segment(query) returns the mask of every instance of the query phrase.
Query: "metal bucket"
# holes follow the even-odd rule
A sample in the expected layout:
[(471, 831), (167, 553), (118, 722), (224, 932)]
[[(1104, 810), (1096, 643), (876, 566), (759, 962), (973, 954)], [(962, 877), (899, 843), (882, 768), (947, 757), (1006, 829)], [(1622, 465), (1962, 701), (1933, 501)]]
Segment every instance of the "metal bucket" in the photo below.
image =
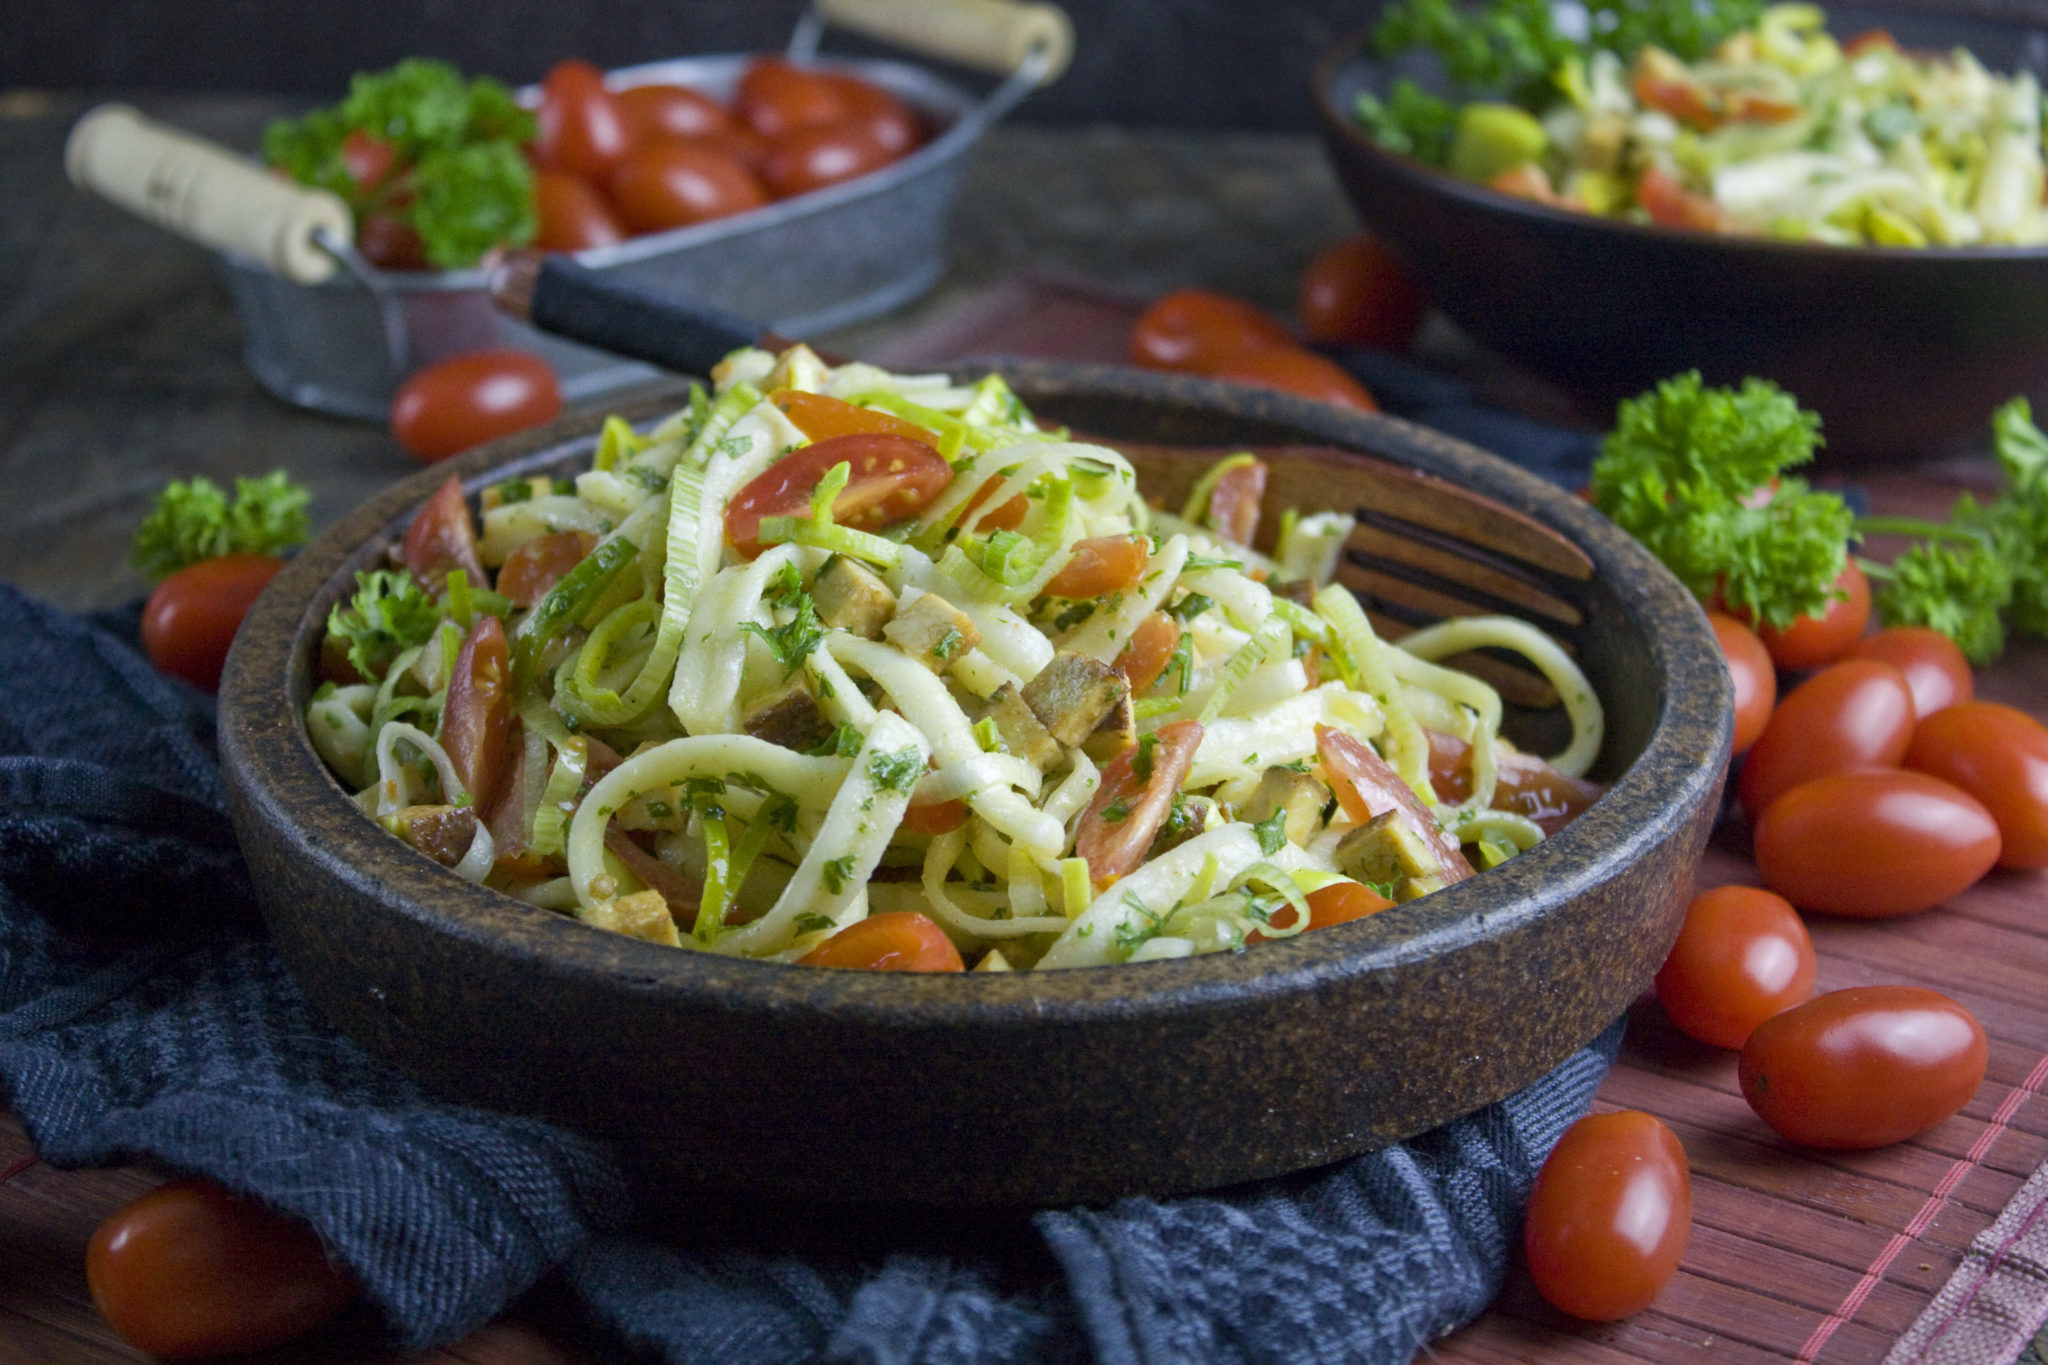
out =
[[(948, 222), (969, 147), (1036, 84), (1021, 71), (981, 100), (923, 68), (893, 60), (820, 60), (818, 66), (859, 76), (893, 92), (921, 116), (935, 136), (908, 156), (869, 175), (729, 218), (629, 239), (617, 245), (575, 253), (575, 260), (660, 296), (727, 310), (793, 336), (815, 334), (887, 311), (930, 289), (944, 271)], [(570, 401), (652, 377), (652, 367), (542, 334), (498, 313), (487, 296), (487, 270), (343, 273), (315, 286), (296, 284), (249, 260), (222, 254), (220, 266), (245, 328), (245, 360), (261, 384), (290, 404), (356, 417), (382, 419), (400, 382), (416, 366), (482, 347), (513, 346), (538, 352), (553, 366)], [(606, 83), (614, 90), (649, 84), (686, 84), (726, 101), (753, 54), (723, 54), (651, 63), (610, 72)]]

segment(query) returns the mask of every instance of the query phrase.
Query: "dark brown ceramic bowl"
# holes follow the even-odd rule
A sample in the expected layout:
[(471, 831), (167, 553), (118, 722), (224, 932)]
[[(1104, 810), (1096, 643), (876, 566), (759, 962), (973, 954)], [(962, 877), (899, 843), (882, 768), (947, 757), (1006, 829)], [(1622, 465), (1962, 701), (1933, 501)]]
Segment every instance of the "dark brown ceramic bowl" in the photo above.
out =
[[(1377, 147), (1351, 116), (1360, 91), (1384, 92), (1390, 69), (1367, 54), (1362, 34), (1330, 51), (1316, 70), (1312, 88), (1325, 147), (1363, 222), (1408, 259), (1435, 304), (1474, 337), (1580, 398), (1589, 420), (1609, 421), (1615, 401), (1693, 367), (1713, 382), (1732, 383), (1751, 375), (1773, 379), (1823, 416), (1829, 464), (1927, 459), (1987, 440), (1991, 409), (2018, 393), (2048, 399), (2048, 248), (1914, 249), (1844, 248), (1720, 235), (1601, 219), (1514, 199)], [(1990, 0), (1943, 0), (1940, 12), (1829, 6), (1830, 28), (1839, 35), (1885, 26), (1908, 46), (1935, 51), (1965, 45), (1995, 69), (2048, 68), (2044, 34), (2009, 17), (2018, 7)]]
[[(1207, 445), (1313, 443), (1373, 453), (1477, 489), (1562, 531), (1591, 555), (1595, 577), (1555, 586), (1585, 617), (1564, 634), (1605, 700), (1610, 722), (1599, 770), (1615, 787), (1563, 834), (1497, 870), (1379, 916), (1239, 953), (1133, 966), (1003, 975), (910, 976), (795, 968), (679, 951), (605, 933), (460, 881), (366, 820), (320, 763), (302, 731), (322, 622), (358, 569), (378, 563), (420, 502), (453, 470), (473, 489), (512, 473), (585, 467), (597, 422), (578, 418), (480, 449), (395, 486), (336, 525), (284, 569), (244, 625), (221, 688), (221, 749), (237, 827), (277, 946), (309, 995), (343, 1031), (448, 1095), (543, 1114), (608, 1137), (650, 1177), (754, 1194), (935, 1203), (1042, 1204), (1216, 1186), (1325, 1163), (1423, 1130), (1508, 1094), (1550, 1069), (1622, 1012), (1654, 974), (1675, 935), (1721, 785), (1730, 739), (1730, 683), (1700, 608), (1643, 550), (1577, 500), (1474, 448), (1400, 422), (1200, 380), (1103, 368), (1022, 364), (1009, 377), (1041, 417), (1120, 440)], [(1349, 506), (1344, 455), (1320, 467), (1328, 506)]]

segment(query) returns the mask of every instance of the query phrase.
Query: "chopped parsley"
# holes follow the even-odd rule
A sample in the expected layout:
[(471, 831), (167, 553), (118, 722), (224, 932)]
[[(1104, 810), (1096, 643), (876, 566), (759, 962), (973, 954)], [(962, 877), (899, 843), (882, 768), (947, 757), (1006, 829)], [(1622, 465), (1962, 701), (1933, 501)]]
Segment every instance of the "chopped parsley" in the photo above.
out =
[(1212, 609), (1216, 605), (1213, 598), (1197, 592), (1189, 592), (1169, 609), (1169, 613), (1184, 621), (1188, 621)]
[(1108, 804), (1101, 813), (1101, 818), (1105, 823), (1114, 824), (1120, 823), (1129, 817), (1132, 810), (1124, 798), (1120, 797)]
[(1153, 755), (1159, 741), (1156, 733), (1149, 733), (1140, 737), (1132, 763), (1132, 773), (1141, 782), (1148, 782), (1153, 772)]
[(1098, 609), (1093, 601), (1073, 603), (1054, 616), (1052, 624), (1056, 631), (1064, 631), (1081, 624), (1091, 617)]
[(797, 917), (792, 926), (795, 933), (799, 936), (832, 927), (833, 921), (824, 915), (808, 913)]
[(847, 722), (842, 721), (837, 723), (833, 734), (804, 752), (810, 756), (849, 757), (857, 755), (865, 739), (860, 731)]
[(1278, 808), (1264, 820), (1254, 823), (1252, 827), (1257, 838), (1261, 851), (1268, 856), (1276, 854), (1287, 844), (1286, 827), (1286, 812), (1284, 808)]
[(851, 854), (826, 862), (821, 869), (821, 879), (829, 894), (838, 895), (843, 893), (852, 875), (854, 859)]
[(822, 642), (825, 633), (813, 600), (801, 585), (801, 579), (794, 565), (785, 562), (767, 599), (776, 609), (793, 612), (789, 620), (779, 625), (764, 627), (754, 622), (742, 622), (739, 627), (760, 637), (783, 665), (785, 680), (797, 672), (805, 658)]
[(915, 786), (925, 769), (924, 761), (915, 747), (908, 747), (893, 753), (876, 752), (870, 756), (867, 766), (868, 777), (880, 788), (900, 794), (908, 794)]
[(957, 628), (948, 628), (931, 647), (932, 657), (942, 660), (951, 660), (966, 640), (963, 635)]
[(1182, 569), (1183, 573), (1214, 569), (1242, 570), (1243, 561), (1217, 558), (1191, 553), (1187, 557)]

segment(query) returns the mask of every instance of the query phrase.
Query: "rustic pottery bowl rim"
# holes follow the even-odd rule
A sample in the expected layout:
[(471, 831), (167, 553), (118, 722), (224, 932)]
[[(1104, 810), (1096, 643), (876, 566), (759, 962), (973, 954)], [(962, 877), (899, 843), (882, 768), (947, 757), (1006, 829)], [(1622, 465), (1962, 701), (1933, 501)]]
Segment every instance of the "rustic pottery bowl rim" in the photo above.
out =
[[(290, 562), (253, 608), (229, 661), (221, 692), (221, 758), (250, 801), (288, 832), (289, 850), (392, 914), (412, 917), (503, 962), (534, 962), (555, 975), (591, 978), (624, 992), (697, 995), (732, 1011), (941, 1030), (953, 1024), (1084, 1027), (1092, 1020), (1221, 1009), (1248, 999), (1311, 993), (1324, 983), (1397, 965), (1526, 924), (1626, 870), (1630, 846), (1670, 835), (1716, 794), (1725, 764), (1731, 724), (1726, 676), (1700, 607), (1652, 556), (1580, 500), (1484, 451), (1408, 422), (1212, 381), (1087, 365), (1022, 361), (998, 366), (1026, 393), (1067, 391), (1272, 422), (1473, 485), (1561, 530), (1588, 551), (1631, 616), (1687, 623), (1680, 631), (1647, 633), (1663, 695), (1647, 742), (1607, 796), (1554, 839), (1477, 878), (1379, 916), (1240, 952), (1106, 968), (1000, 974), (910, 975), (796, 968), (658, 946), (602, 931), (461, 880), (395, 839), (362, 814), (311, 748), (302, 720), (319, 626), (356, 569), (375, 566), (419, 503), (453, 473), (470, 493), (514, 467), (551, 464), (593, 445), (602, 416), (576, 416), (488, 444), (398, 482), (338, 521)], [(626, 406), (628, 420), (645, 421), (674, 408), (670, 395)]]

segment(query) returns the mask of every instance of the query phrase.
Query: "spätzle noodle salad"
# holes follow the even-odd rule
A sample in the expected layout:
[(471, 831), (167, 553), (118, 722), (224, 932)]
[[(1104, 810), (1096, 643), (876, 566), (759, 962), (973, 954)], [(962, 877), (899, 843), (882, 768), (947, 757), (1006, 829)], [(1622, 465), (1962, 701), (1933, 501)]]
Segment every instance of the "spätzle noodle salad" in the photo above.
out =
[[(608, 420), (586, 473), (504, 480), (481, 491), (481, 529), (454, 478), (420, 509), (394, 556), (404, 567), (365, 572), (330, 617), (307, 731), (326, 763), (389, 831), (463, 877), (602, 928), (693, 951), (823, 965), (912, 970), (1071, 968), (1232, 950), (1349, 920), (1437, 890), (1531, 847), (1600, 794), (1583, 776), (1602, 744), (1600, 703), (1565, 650), (1530, 625), (1504, 616), (1448, 620), (1388, 644), (1334, 573), (1353, 518), (1311, 509), (1285, 514), (1269, 554), (1252, 549), (1268, 470), (1249, 452), (1217, 462), (1178, 511), (1149, 506), (1122, 454), (1040, 428), (999, 376), (972, 384), (823, 362), (804, 347), (734, 352), (683, 410), (645, 430)], [(1518, 751), (1501, 735), (1502, 700), (1486, 683), (1437, 661), (1480, 647), (1522, 654), (1554, 685), (1573, 723), (1569, 746), (1548, 760)]]

